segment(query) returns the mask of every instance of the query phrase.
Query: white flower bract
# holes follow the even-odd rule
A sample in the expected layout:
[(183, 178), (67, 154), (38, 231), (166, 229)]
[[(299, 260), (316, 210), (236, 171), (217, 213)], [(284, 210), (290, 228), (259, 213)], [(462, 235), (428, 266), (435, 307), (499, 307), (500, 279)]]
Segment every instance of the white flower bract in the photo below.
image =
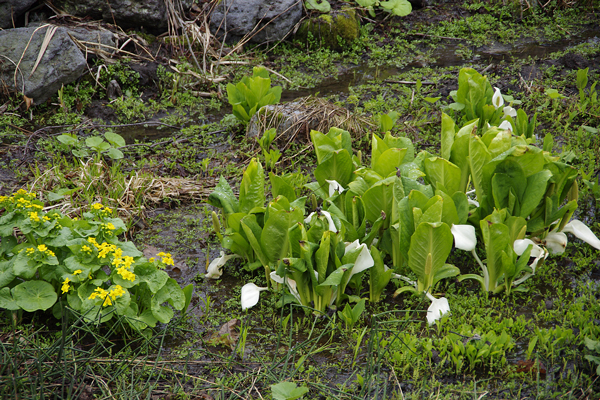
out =
[(241, 306), (243, 311), (250, 308), (257, 304), (260, 296), (260, 291), (269, 290), (265, 287), (259, 287), (253, 283), (247, 283), (242, 287), (241, 292)]
[(476, 234), (475, 228), (471, 225), (460, 225), (452, 224), (451, 231), (454, 237), (455, 243), (455, 247), (459, 249), (467, 251), (471, 251), (475, 248), (477, 243)]

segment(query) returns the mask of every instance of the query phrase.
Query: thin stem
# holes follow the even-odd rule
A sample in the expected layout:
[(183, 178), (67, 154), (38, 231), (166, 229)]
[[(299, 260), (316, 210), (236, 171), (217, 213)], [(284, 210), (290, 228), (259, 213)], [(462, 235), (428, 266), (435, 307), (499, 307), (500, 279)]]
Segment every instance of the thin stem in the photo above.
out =
[(481, 266), (483, 275), (484, 281), (485, 290), (488, 291), (489, 289), (489, 274), (487, 268), (482, 262), (478, 256), (475, 250), (473, 248), (472, 253), (474, 257), (479, 264)]

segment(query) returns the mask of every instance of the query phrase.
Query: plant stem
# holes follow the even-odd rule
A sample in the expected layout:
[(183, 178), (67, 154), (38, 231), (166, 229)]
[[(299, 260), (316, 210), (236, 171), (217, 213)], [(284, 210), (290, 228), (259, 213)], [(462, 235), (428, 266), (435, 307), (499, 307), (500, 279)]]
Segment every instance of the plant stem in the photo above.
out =
[(472, 253), (474, 257), (479, 264), (481, 266), (484, 280), (484, 286), (486, 291), (488, 291), (490, 282), (489, 281), (489, 274), (487, 269), (478, 256), (475, 250), (473, 248)]

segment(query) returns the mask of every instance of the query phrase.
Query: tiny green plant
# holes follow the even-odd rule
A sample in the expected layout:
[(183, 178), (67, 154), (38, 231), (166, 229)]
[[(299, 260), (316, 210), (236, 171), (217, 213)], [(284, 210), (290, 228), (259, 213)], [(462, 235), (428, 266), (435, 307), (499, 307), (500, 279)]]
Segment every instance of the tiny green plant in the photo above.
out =
[[(75, 311), (84, 315), (86, 320), (98, 323), (106, 323), (116, 316), (124, 317), (132, 329), (139, 332), (155, 327), (158, 322), (168, 323), (174, 315), (174, 310), (185, 310), (191, 299), (192, 285), (183, 289), (163, 270), (166, 265), (173, 265), (171, 254), (159, 253), (157, 258), (146, 259), (131, 242), (122, 242), (117, 237), (126, 231), (123, 221), (118, 218), (111, 218), (112, 210), (99, 203), (93, 204), (88, 212), (84, 212), (81, 219), (68, 217), (55, 210), (45, 212), (43, 203), (36, 199), (36, 195), (22, 189), (10, 196), (0, 196), (0, 207), (5, 210), (0, 219), (0, 307), (12, 311), (23, 310), (29, 312), (52, 309), (55, 316), (60, 317), (67, 309), (60, 304), (66, 304)], [(60, 296), (65, 302), (56, 302)]]
[(365, 308), (365, 299), (360, 299), (362, 300), (358, 301), (354, 307), (352, 307), (347, 303), (342, 311), (338, 311), (338, 315), (343, 322), (345, 323), (346, 329), (350, 330), (359, 320)]
[(272, 385), (271, 386), (272, 395), (274, 400), (293, 400), (302, 398), (310, 390), (305, 386), (298, 387), (296, 383), (292, 382), (280, 382), (280, 383)]
[(98, 159), (105, 154), (113, 160), (122, 159), (124, 156), (119, 148), (124, 147), (126, 143), (122, 136), (110, 130), (104, 133), (104, 138), (97, 136), (91, 136), (82, 141), (74, 134), (62, 134), (57, 137), (57, 140), (71, 148), (72, 154), (80, 158), (86, 158), (90, 156), (90, 151), (94, 152)]
[(245, 123), (248, 123), (254, 114), (262, 107), (266, 105), (279, 103), (282, 90), (281, 86), (277, 86), (271, 87), (271, 82), (268, 71), (263, 67), (254, 67), (252, 77), (244, 76), (240, 82), (235, 85), (230, 83), (227, 86), (228, 100), (232, 107), (232, 111), (236, 118)]
[(274, 169), (275, 165), (281, 156), (281, 152), (276, 148), (272, 148), (272, 144), (276, 136), (276, 131), (275, 127), (265, 131), (262, 137), (257, 139), (262, 151), (265, 161), (265, 166), (270, 170)]

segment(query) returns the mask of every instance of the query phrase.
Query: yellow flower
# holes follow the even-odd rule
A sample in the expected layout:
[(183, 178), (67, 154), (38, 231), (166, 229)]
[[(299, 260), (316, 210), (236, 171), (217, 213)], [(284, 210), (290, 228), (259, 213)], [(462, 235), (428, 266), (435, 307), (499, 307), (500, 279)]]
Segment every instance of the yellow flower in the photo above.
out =
[(29, 255), (33, 255), (35, 253), (35, 249), (33, 248), (27, 248), (26, 252), (28, 256)]
[(99, 210), (103, 208), (104, 207), (103, 205), (99, 203), (96, 203), (91, 206), (91, 208), (94, 210)]
[(28, 193), (23, 189), (20, 189), (15, 193), (19, 195), (24, 195)]
[(31, 212), (30, 211), (29, 216), (32, 221), (40, 222), (40, 219), (37, 212)]
[(136, 277), (135, 274), (128, 270), (127, 268), (123, 267), (119, 267), (118, 269), (117, 267), (117, 272), (123, 279), (133, 281), (131, 282), (135, 281)]
[(105, 223), (105, 227), (110, 230), (115, 230), (115, 226), (111, 223), (107, 223), (106, 225)]
[(87, 245), (83, 245), (81, 248), (81, 251), (87, 253), (87, 254), (91, 254), (92, 253), (92, 249), (88, 246)]
[(50, 218), (47, 216), (43, 216), (42, 220), (43, 219), (45, 221), (50, 221)]
[(47, 249), (46, 245), (42, 244), (39, 244), (41, 245), (37, 245), (39, 246), (37, 247), (39, 251), (43, 253), (44, 251), (45, 253)]
[(63, 283), (61, 289), (63, 294), (68, 292), (70, 288), (69, 284), (70, 280), (69, 278), (66, 278)]
[(161, 252), (156, 255), (162, 258), (161, 259), (162, 263), (163, 263), (167, 265), (174, 265), (174, 262), (172, 257), (170, 253), (167, 253)]
[(119, 285), (115, 285), (115, 287), (110, 291), (110, 295), (113, 300), (116, 300), (117, 297), (122, 297), (125, 292), (125, 290)]
[(112, 305), (111, 298), (110, 300), (109, 292), (99, 287), (97, 287), (94, 291), (89, 297), (88, 299), (93, 300), (97, 298), (105, 299), (104, 300), (103, 305), (104, 307)]
[(152, 256), (149, 260), (149, 262), (153, 263), (155, 260), (154, 256), (153, 258)]
[(80, 269), (78, 269), (74, 271), (73, 274), (75, 276), (82, 273), (83, 271)]

